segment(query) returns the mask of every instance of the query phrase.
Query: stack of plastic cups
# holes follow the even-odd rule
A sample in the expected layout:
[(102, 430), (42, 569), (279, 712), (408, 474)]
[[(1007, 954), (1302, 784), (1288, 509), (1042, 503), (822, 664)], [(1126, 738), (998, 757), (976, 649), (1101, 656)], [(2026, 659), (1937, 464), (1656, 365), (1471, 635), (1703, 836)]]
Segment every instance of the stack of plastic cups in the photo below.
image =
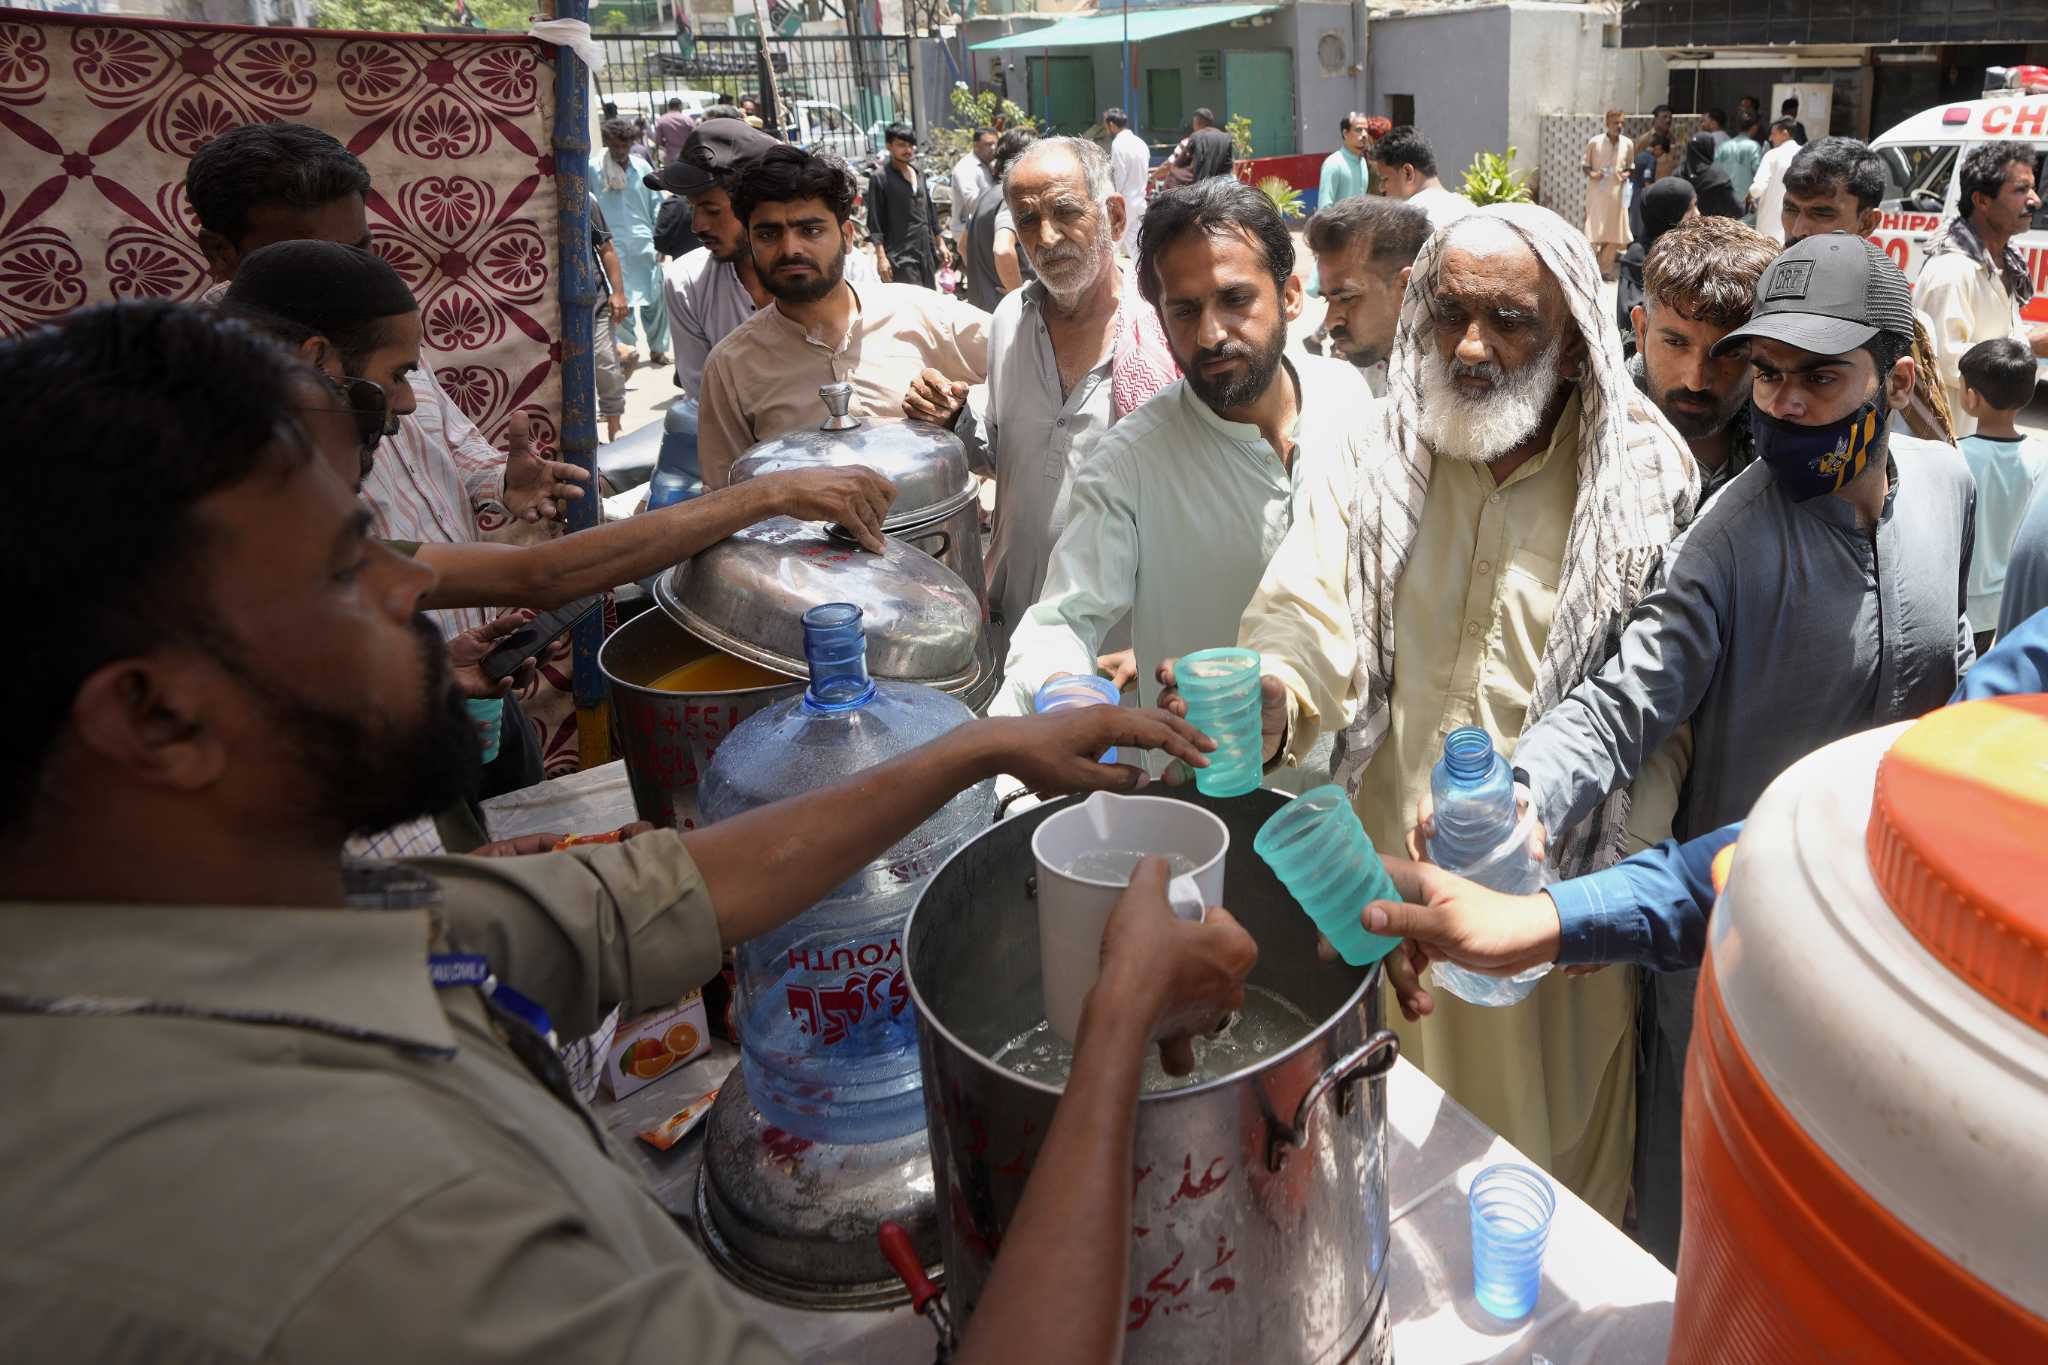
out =
[(1187, 721), (1215, 741), (1218, 747), (1208, 755), (1208, 766), (1196, 769), (1196, 790), (1211, 797), (1234, 797), (1258, 790), (1263, 769), (1260, 720), (1260, 655), (1255, 651), (1239, 648), (1216, 648), (1184, 655), (1175, 666), (1175, 683), (1187, 706)]
[(1542, 1264), (1556, 1201), (1549, 1181), (1539, 1172), (1525, 1165), (1503, 1163), (1487, 1167), (1474, 1176), (1469, 1193), (1475, 1297), (1482, 1308), (1501, 1320), (1516, 1321), (1532, 1312), (1540, 1289)]
[(1371, 901), (1401, 899), (1343, 789), (1327, 784), (1300, 795), (1269, 818), (1255, 837), (1253, 846), (1346, 962), (1359, 968), (1379, 962), (1400, 940), (1371, 933), (1361, 923), (1361, 909)]
[[(1034, 697), (1033, 711), (1039, 714), (1087, 706), (1120, 704), (1120, 693), (1112, 681), (1098, 675), (1066, 675), (1051, 679), (1040, 687)], [(1117, 762), (1117, 748), (1111, 747), (1098, 760), (1103, 763), (1112, 764)]]

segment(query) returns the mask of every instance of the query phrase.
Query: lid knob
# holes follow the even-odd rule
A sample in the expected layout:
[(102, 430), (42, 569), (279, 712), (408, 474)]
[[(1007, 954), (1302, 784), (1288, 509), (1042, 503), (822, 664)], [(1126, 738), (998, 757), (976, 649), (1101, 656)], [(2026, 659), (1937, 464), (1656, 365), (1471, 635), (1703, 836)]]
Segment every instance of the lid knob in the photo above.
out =
[(819, 429), (825, 431), (842, 431), (856, 429), (861, 426), (861, 420), (849, 414), (853, 393), (852, 386), (845, 382), (832, 382), (820, 386), (819, 395), (827, 410), (828, 416)]

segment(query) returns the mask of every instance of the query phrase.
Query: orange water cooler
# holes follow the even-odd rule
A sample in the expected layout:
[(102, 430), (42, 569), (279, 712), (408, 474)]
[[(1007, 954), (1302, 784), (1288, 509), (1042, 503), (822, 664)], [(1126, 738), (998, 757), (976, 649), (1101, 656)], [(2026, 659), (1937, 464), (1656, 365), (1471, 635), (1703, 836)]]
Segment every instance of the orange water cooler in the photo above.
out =
[(1745, 826), (1711, 924), (1688, 1064), (1684, 1117), (1684, 1222), (1671, 1360), (1689, 1365), (1797, 1362), (2048, 1362), (2048, 696), (1968, 703), (1834, 744), (1795, 765), (1766, 791)]

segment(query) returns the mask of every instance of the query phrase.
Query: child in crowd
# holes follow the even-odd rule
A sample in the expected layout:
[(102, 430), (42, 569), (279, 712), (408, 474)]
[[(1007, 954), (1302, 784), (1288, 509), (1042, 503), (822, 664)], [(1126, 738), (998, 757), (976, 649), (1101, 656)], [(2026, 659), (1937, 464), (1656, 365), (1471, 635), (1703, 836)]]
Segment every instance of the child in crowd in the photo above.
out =
[(2015, 427), (2016, 413), (2033, 398), (2037, 364), (2028, 346), (2011, 337), (1978, 342), (1960, 361), (1964, 411), (1978, 420), (1977, 432), (1958, 442), (1976, 482), (1975, 542), (1969, 568), (1967, 609), (1979, 656), (1991, 645), (2013, 541), (2021, 520), (2048, 468), (2048, 452), (2040, 442), (2022, 437)]

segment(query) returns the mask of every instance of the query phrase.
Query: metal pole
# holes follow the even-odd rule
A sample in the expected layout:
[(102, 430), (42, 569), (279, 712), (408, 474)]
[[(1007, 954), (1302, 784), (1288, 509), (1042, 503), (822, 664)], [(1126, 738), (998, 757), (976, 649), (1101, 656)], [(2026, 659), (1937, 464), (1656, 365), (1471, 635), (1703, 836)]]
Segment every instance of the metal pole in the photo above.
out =
[(757, 57), (761, 90), (761, 116), (771, 135), (776, 135), (781, 128), (792, 125), (794, 109), (783, 109), (768, 42), (771, 31), (767, 0), (753, 0), (757, 26)]
[[(588, 178), (591, 148), (588, 127), (591, 76), (581, 59), (569, 48), (553, 47), (556, 69), (556, 104), (553, 145), (558, 197), (562, 394), (559, 457), (585, 469), (584, 497), (570, 501), (567, 519), (571, 534), (596, 526), (601, 514), (594, 464), (596, 441), (594, 341), (595, 263), (591, 247)], [(601, 613), (590, 616), (575, 628), (572, 638), (573, 684), (582, 765), (589, 768), (610, 761), (610, 742), (604, 709), (605, 688), (596, 658), (604, 633)], [(555, 18), (588, 20), (588, 0), (554, 0)]]
[(1129, 16), (1129, 0), (1122, 0), (1122, 83), (1120, 107), (1124, 110), (1127, 118), (1131, 116), (1132, 96), (1130, 61)]

